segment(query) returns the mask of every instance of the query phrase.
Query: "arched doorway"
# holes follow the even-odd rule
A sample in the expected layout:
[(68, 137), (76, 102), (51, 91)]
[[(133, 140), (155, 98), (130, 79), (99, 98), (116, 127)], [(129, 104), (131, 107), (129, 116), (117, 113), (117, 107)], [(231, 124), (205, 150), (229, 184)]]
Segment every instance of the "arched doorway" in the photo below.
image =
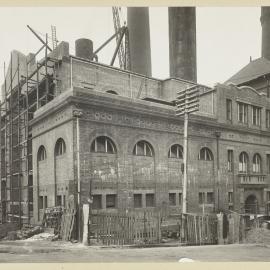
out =
[(258, 211), (258, 203), (257, 199), (255, 195), (250, 195), (246, 198), (245, 205), (245, 212), (248, 213), (256, 214)]

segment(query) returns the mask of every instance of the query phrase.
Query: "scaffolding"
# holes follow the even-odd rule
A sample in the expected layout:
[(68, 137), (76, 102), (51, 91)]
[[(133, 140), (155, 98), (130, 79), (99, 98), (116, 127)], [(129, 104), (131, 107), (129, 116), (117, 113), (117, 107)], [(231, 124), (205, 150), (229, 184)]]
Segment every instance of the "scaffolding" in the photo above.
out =
[[(32, 145), (32, 131), (30, 122), (33, 118), (36, 110), (53, 99), (57, 90), (57, 75), (59, 68), (59, 60), (48, 56), (48, 50), (52, 51), (48, 45), (48, 37), (46, 34), (46, 41), (40, 40), (43, 44), (41, 48), (29, 59), (26, 58), (26, 63), (21, 62), (18, 55), (16, 68), (13, 65), (13, 55), (11, 54), (9, 74), (10, 78), (10, 83), (7, 87), (7, 75), (4, 68), (5, 77), (4, 86), (4, 97), (0, 105), (0, 123), (1, 137), (0, 135), (1, 163), (1, 213), (2, 222), (14, 222), (18, 223), (20, 227), (25, 223), (29, 224), (33, 215), (33, 182)], [(41, 61), (33, 63), (37, 56), (41, 51), (45, 52), (45, 56)], [(26, 65), (26, 74), (20, 74), (20, 65)]]

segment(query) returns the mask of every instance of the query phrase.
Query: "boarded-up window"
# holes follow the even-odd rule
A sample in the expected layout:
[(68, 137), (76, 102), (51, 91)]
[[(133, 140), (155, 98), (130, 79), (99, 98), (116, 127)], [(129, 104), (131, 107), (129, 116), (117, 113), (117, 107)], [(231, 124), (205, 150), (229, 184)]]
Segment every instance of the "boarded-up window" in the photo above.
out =
[(199, 192), (199, 204), (201, 204), (205, 203), (205, 194), (203, 192)]
[(175, 206), (176, 204), (176, 193), (169, 193), (169, 205), (171, 206)]
[(102, 195), (93, 195), (93, 201), (92, 208), (95, 209), (102, 209)]
[(214, 201), (214, 196), (213, 192), (207, 192), (207, 202), (208, 204), (212, 204)]
[(154, 207), (155, 205), (155, 198), (153, 193), (149, 193), (147, 194), (146, 195), (146, 207)]
[(141, 208), (142, 206), (142, 194), (134, 194), (134, 208)]
[(106, 208), (116, 208), (116, 194), (109, 194), (107, 195), (106, 196)]

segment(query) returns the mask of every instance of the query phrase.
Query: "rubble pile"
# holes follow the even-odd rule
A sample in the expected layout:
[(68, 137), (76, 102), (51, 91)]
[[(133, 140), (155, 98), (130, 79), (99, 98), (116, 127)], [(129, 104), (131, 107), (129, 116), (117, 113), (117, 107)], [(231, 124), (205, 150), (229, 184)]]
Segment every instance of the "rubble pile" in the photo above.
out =
[(265, 228), (253, 228), (247, 232), (247, 237), (246, 235), (245, 243), (260, 243), (268, 245), (270, 245), (270, 230)]
[(30, 227), (32, 226), (26, 226), (28, 227), (24, 227), (20, 230), (12, 231), (8, 232), (7, 236), (4, 238), (7, 240), (21, 240), (26, 239), (32, 237), (32, 236), (43, 232), (43, 228), (40, 226)]

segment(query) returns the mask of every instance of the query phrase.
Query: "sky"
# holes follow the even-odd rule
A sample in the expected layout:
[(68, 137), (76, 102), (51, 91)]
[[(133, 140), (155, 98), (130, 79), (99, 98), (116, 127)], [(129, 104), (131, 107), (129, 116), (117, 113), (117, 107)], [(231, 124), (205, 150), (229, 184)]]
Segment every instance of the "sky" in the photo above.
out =
[[(250, 62), (250, 58), (255, 59), (261, 56), (261, 40), (260, 7), (196, 7), (197, 53), (197, 82), (213, 87), (216, 83), (222, 83)], [(113, 21), (111, 7), (18, 7), (14, 8), (0, 7), (0, 86), (3, 82), (4, 74), (4, 62), (9, 63), (11, 49), (18, 50), (25, 54), (37, 51), (42, 45), (38, 39), (30, 32), (26, 25), (30, 25), (43, 39), (46, 32), (51, 36), (51, 25), (56, 25), (57, 40), (69, 42), (70, 53), (74, 55), (75, 40), (82, 37), (92, 39), (95, 49), (114, 33)], [(150, 7), (149, 11), (150, 17), (151, 48), (152, 66), (152, 76), (161, 79), (169, 78), (169, 55), (168, 32), (168, 11), (166, 7)], [(113, 41), (99, 53), (99, 61), (106, 64), (110, 63), (116, 43)], [(125, 8), (122, 8), (121, 18), (125, 21)]]

